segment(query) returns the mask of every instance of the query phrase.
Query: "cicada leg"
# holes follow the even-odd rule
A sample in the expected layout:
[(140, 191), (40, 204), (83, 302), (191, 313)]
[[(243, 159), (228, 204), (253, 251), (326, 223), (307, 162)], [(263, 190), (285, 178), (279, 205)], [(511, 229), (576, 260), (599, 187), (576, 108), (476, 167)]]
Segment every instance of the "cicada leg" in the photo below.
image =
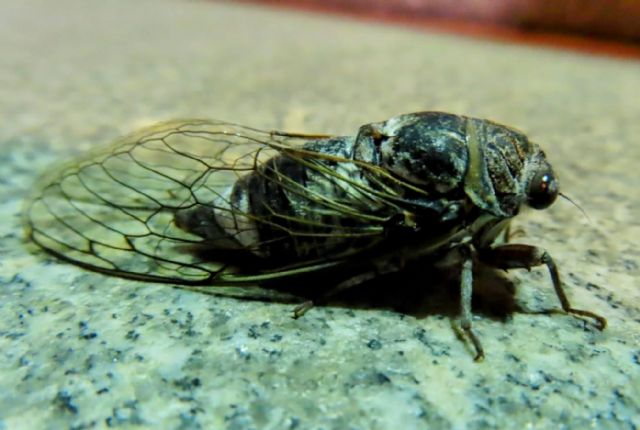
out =
[(309, 310), (314, 307), (314, 302), (311, 300), (307, 300), (294, 307), (293, 312), (293, 318), (296, 319), (301, 317)]
[(462, 329), (471, 341), (475, 349), (476, 353), (474, 360), (476, 362), (484, 360), (484, 350), (479, 339), (474, 332), (472, 328), (472, 313), (471, 309), (472, 305), (473, 279), (473, 260), (471, 254), (467, 248), (465, 253), (464, 251), (465, 259), (462, 265), (461, 282), (461, 295), (460, 299), (461, 303), (461, 310), (460, 325)]
[(532, 267), (546, 265), (549, 271), (554, 289), (564, 312), (593, 319), (596, 323), (596, 327), (601, 331), (607, 326), (607, 320), (603, 317), (595, 313), (590, 311), (573, 308), (570, 303), (562, 286), (558, 270), (554, 261), (547, 251), (541, 248), (533, 246), (520, 244), (506, 244), (491, 248), (483, 249), (478, 252), (478, 256), (482, 262), (490, 266), (506, 270), (514, 268), (525, 268), (530, 270)]
[[(348, 278), (326, 292), (322, 295), (321, 299), (323, 303), (328, 300), (328, 299), (345, 290), (353, 287), (375, 278), (382, 273), (378, 271), (368, 271)], [(306, 300), (298, 305), (293, 309), (293, 317), (296, 319), (301, 317), (315, 305), (314, 301), (310, 300)]]
[(520, 227), (514, 229), (512, 228), (512, 224), (508, 224), (504, 230), (503, 231), (503, 241), (505, 244), (510, 242), (515, 238), (519, 236), (523, 236), (525, 235), (525, 231)]
[[(345, 279), (332, 288), (325, 292), (319, 300), (324, 303), (339, 293), (374, 279), (379, 276), (400, 271), (404, 266), (404, 261), (394, 261), (395, 257), (393, 258), (379, 262), (373, 264), (372, 269), (368, 270)], [(297, 319), (303, 316), (308, 311), (315, 306), (315, 302), (311, 300), (306, 300), (293, 308), (293, 318)]]
[[(340, 283), (323, 294), (320, 300), (324, 303), (333, 296), (347, 289), (351, 288), (364, 282), (375, 278), (379, 273), (372, 271), (371, 272), (367, 272), (351, 277)], [(316, 305), (313, 300), (307, 300), (294, 307), (293, 312), (293, 318), (297, 319), (301, 317), (312, 308)]]

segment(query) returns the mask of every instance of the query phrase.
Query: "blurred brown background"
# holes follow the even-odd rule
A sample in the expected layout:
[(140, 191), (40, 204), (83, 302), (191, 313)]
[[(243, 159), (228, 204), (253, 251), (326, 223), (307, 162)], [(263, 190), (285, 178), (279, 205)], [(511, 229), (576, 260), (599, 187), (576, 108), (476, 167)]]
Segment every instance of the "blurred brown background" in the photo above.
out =
[(631, 49), (640, 47), (640, 0), (449, 0), (254, 0), (259, 3), (347, 13), (392, 20), (412, 21), (438, 25), (443, 23), (449, 26), (449, 30), (476, 33), (500, 33), (505, 30), (514, 32), (516, 36), (523, 33), (551, 33), (561, 35), (589, 36), (595, 39), (604, 39), (624, 44), (632, 44)]

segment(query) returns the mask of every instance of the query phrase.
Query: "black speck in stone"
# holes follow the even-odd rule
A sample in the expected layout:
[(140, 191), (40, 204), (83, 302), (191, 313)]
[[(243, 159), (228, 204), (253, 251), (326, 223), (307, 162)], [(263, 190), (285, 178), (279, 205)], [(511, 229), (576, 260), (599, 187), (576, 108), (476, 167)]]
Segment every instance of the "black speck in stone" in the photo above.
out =
[(260, 337), (260, 332), (259, 334), (257, 325), (251, 325), (248, 330), (248, 337), (254, 339)]
[(591, 291), (594, 290), (601, 290), (601, 287), (593, 283), (589, 282), (587, 282), (585, 286), (587, 290)]
[(618, 389), (614, 389), (613, 392), (614, 395), (617, 399), (624, 400), (625, 397), (623, 393)]
[(282, 340), (283, 336), (279, 334), (274, 334), (271, 338), (270, 340), (273, 342), (280, 342), (278, 341)]
[(140, 335), (135, 330), (131, 330), (126, 334), (125, 338), (129, 340), (136, 341), (139, 337)]
[(382, 346), (381, 342), (376, 339), (371, 339), (367, 344), (368, 347), (373, 350), (378, 350), (382, 348)]
[(198, 387), (200, 387), (201, 383), (200, 379), (196, 377), (192, 378), (186, 376), (184, 377), (173, 381), (173, 385), (180, 389), (185, 391), (192, 390)]
[(518, 363), (522, 361), (521, 360), (517, 355), (509, 353), (509, 354), (506, 355), (506, 358), (511, 361)]
[(386, 384), (391, 382), (390, 378), (388, 376), (381, 372), (378, 372), (376, 375), (376, 379), (378, 384)]
[(81, 321), (79, 322), (80, 332), (80, 337), (83, 339), (88, 340), (93, 339), (97, 337), (97, 333), (93, 331), (89, 331), (89, 327), (87, 322), (85, 321)]
[(85, 363), (85, 370), (90, 370), (94, 367), (96, 359), (96, 358), (95, 354), (91, 354), (86, 358)]
[(77, 406), (73, 403), (73, 399), (70, 393), (65, 390), (60, 390), (57, 394), (53, 401), (53, 404), (60, 409), (64, 411), (69, 412), (73, 414), (77, 414), (78, 410)]
[(99, 395), (104, 394), (109, 392), (109, 388), (105, 388), (107, 387), (101, 389), (95, 392)]
[(300, 419), (296, 417), (292, 417), (289, 419), (290, 423), (288, 429), (291, 430), (293, 430), (299, 428), (300, 424)]

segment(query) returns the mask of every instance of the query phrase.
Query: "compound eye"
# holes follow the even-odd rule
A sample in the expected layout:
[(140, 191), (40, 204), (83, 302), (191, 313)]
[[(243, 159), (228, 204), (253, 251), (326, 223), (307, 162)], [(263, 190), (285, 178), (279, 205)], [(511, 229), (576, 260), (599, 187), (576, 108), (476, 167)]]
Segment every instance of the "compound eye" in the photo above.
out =
[(558, 184), (552, 172), (550, 171), (543, 171), (536, 174), (532, 179), (529, 185), (528, 194), (528, 205), (536, 209), (544, 209), (550, 206), (556, 199), (559, 193)]

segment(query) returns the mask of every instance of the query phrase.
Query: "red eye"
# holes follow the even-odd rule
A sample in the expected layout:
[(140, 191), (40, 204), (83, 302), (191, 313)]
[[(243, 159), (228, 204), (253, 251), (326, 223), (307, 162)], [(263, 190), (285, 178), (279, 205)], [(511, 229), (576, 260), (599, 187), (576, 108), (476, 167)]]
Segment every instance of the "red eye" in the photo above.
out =
[(550, 171), (543, 171), (536, 174), (532, 179), (529, 185), (528, 192), (528, 205), (536, 209), (543, 209), (548, 207), (554, 202), (558, 195), (558, 184), (552, 172)]

